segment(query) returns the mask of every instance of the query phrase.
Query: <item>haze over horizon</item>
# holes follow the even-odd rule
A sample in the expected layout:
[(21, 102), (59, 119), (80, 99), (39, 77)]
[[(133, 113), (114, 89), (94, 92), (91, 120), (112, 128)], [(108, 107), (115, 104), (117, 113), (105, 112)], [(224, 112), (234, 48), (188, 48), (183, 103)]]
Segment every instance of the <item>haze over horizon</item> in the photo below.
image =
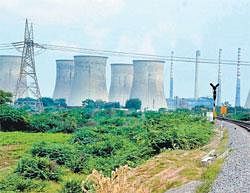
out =
[[(96, 49), (145, 53), (161, 55), (170, 55), (172, 49), (177, 56), (195, 57), (195, 50), (200, 49), (202, 58), (218, 58), (218, 49), (222, 48), (222, 59), (228, 59), (237, 60), (237, 50), (239, 46), (242, 50), (241, 55), (242, 60), (250, 60), (250, 13), (250, 0), (223, 0), (219, 1), (213, 0), (187, 0), (171, 1), (157, 0), (153, 1), (131, 0), (75, 0), (69, 1), (63, 0), (59, 1), (55, 0), (13, 0), (0, 2), (0, 22), (4, 27), (0, 27), (0, 43), (9, 43), (23, 40), (25, 18), (29, 19), (34, 25), (35, 41), (41, 43), (72, 46)], [(76, 53), (47, 51), (36, 56), (37, 72), (42, 95), (51, 97), (55, 86), (56, 68), (55, 59), (71, 59)], [(174, 62), (174, 95), (181, 97), (193, 97), (194, 87), (194, 64)], [(228, 100), (234, 106), (236, 87), (236, 66), (222, 66), (222, 101)], [(212, 96), (209, 82), (217, 82), (217, 65), (205, 64), (200, 64), (199, 85), (199, 96)], [(250, 67), (241, 66), (241, 105), (244, 105), (250, 88)], [(166, 61), (165, 86), (166, 97), (169, 97), (169, 69), (170, 63)], [(110, 57), (107, 63), (120, 62), (132, 63), (132, 58), (116, 57)], [(14, 51), (1, 51), (0, 54), (21, 54)], [(110, 74), (108, 70), (108, 87), (110, 83)]]

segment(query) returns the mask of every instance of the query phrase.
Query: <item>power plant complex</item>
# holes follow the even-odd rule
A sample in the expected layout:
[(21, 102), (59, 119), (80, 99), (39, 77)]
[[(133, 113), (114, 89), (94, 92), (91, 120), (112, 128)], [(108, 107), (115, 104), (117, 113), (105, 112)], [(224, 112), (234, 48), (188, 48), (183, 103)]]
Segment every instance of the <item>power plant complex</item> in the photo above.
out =
[(166, 98), (164, 95), (163, 83), (164, 73), (164, 61), (144, 60), (134, 60), (132, 64), (127, 64), (117, 63), (111, 64), (111, 82), (109, 92), (108, 94), (106, 83), (106, 77), (107, 57), (99, 56), (80, 55), (78, 56), (74, 56), (74, 60), (56, 60), (57, 68), (56, 83), (53, 98), (65, 98), (70, 106), (81, 106), (83, 101), (87, 99), (115, 102), (119, 102), (121, 106), (125, 106), (126, 101), (133, 98), (137, 98), (141, 100), (142, 104), (142, 109), (157, 110), (160, 108), (167, 108)]
[[(198, 80), (200, 57), (200, 51), (196, 51), (195, 70), (195, 75), (194, 98), (186, 100), (182, 99), (180, 100), (173, 95), (173, 83), (174, 79), (173, 72), (173, 52), (171, 53), (170, 68), (170, 98), (166, 100), (164, 89), (164, 69), (165, 61), (159, 60), (133, 60), (132, 64), (120, 63), (114, 63), (110, 64), (111, 68), (111, 81), (109, 90), (108, 92), (106, 81), (106, 73), (108, 57), (89, 55), (75, 55), (73, 60), (69, 59), (64, 59), (56, 60), (56, 80), (53, 95), (54, 100), (64, 98), (69, 106), (81, 106), (83, 101), (87, 99), (98, 100), (109, 102), (119, 102), (121, 106), (125, 106), (127, 100), (137, 98), (142, 102), (141, 110), (157, 110), (161, 108), (189, 108), (201, 105), (208, 106), (212, 103), (209, 98), (199, 98), (199, 85)], [(14, 94), (20, 74), (20, 68), (22, 60), (22, 56), (8, 55), (0, 55), (0, 90), (4, 90)], [(240, 49), (238, 49), (236, 88), (235, 106), (240, 107)], [(222, 49), (219, 50), (218, 73), (218, 81), (220, 84), (218, 91), (217, 105), (221, 106), (221, 84), (222, 80), (221, 69), (222, 68), (221, 55)], [(245, 108), (250, 108), (250, 90), (245, 104)], [(25, 96), (28, 96), (27, 86), (24, 84), (21, 89)], [(24, 83), (28, 80), (25, 76)]]

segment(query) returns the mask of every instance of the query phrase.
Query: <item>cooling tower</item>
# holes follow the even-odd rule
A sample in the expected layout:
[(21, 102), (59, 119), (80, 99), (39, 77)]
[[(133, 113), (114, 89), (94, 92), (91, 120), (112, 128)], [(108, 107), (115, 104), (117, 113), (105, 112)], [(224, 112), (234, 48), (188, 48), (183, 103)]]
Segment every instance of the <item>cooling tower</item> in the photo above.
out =
[(99, 100), (108, 101), (108, 97), (106, 85), (106, 69), (107, 57), (97, 56), (86, 56), (81, 55), (83, 56), (75, 56), (74, 59), (74, 77), (72, 83), (69, 105), (74, 106), (81, 106), (83, 100), (90, 99), (95, 100)]
[(21, 60), (21, 56), (5, 55), (0, 55), (0, 90), (2, 90), (10, 92), (13, 94), (14, 94), (16, 86), (20, 71)]
[(133, 82), (131, 91), (130, 98), (138, 98), (141, 100), (142, 104), (142, 109), (154, 110), (158, 110), (160, 108), (167, 108), (166, 100), (164, 94), (163, 82), (164, 72), (164, 61), (146, 60), (134, 60), (133, 63), (134, 69), (133, 78)]
[(131, 87), (132, 87), (133, 75), (133, 65), (131, 64), (111, 64), (111, 83), (109, 93), (109, 101), (112, 102), (118, 102), (121, 104), (119, 105), (125, 106), (126, 101), (129, 99)]
[(250, 91), (249, 91), (247, 99), (245, 106), (245, 108), (250, 109)]
[(71, 84), (73, 79), (74, 67), (74, 61), (72, 60), (56, 60), (56, 82), (53, 97), (55, 99), (62, 98), (66, 99), (66, 102), (70, 101), (69, 100), (71, 88)]

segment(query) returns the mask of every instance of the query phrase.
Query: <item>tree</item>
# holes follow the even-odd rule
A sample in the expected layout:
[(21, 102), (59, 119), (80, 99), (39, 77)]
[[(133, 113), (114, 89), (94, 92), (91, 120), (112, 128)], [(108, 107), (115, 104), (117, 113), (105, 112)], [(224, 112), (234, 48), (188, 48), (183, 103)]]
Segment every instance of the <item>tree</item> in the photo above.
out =
[(12, 102), (12, 98), (11, 100), (12, 97), (12, 94), (10, 92), (6, 92), (2, 90), (0, 90), (0, 105), (3, 104), (11, 103)]
[(140, 99), (136, 98), (132, 99), (130, 99), (126, 101), (126, 103), (125, 107), (129, 109), (133, 109), (137, 110), (141, 109), (141, 103)]
[(41, 100), (43, 104), (44, 107), (47, 107), (54, 106), (54, 100), (52, 98), (46, 97), (42, 97)]
[(67, 106), (66, 100), (62, 98), (58, 99), (56, 99), (54, 100), (54, 104), (58, 107), (62, 107), (66, 108)]
[(93, 109), (97, 107), (96, 106), (95, 101), (90, 99), (85, 99), (87, 100), (82, 101), (82, 106), (85, 108)]

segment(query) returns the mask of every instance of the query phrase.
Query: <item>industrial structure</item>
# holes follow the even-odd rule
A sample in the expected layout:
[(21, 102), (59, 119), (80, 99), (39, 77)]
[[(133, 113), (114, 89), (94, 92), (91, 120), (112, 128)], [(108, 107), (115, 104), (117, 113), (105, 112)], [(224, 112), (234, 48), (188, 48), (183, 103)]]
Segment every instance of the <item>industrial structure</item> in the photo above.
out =
[(74, 77), (72, 83), (71, 91), (70, 95), (69, 104), (71, 106), (81, 106), (83, 101), (87, 99), (97, 100), (108, 101), (108, 96), (106, 84), (106, 69), (107, 57), (99, 56), (81, 55), (77, 55), (79, 56), (74, 56)]
[(213, 98), (203, 97), (199, 97), (198, 99), (190, 98), (180, 98), (176, 96), (174, 99), (167, 99), (168, 108), (172, 110), (181, 109), (187, 109), (191, 110), (196, 107), (202, 107), (212, 109), (213, 107)]
[(218, 65), (218, 85), (219, 83), (218, 91), (217, 102), (217, 106), (221, 106), (221, 96), (222, 82), (222, 78), (221, 63), (221, 59), (222, 49), (219, 49)]
[(30, 94), (34, 99), (36, 99), (35, 109), (40, 112), (43, 111), (43, 105), (41, 99), (41, 95), (38, 83), (38, 81), (36, 73), (35, 62), (34, 51), (35, 46), (39, 46), (34, 42), (33, 27), (33, 25), (28, 23), (28, 20), (26, 19), (25, 27), (24, 40), (23, 42), (19, 42), (13, 43), (13, 44), (18, 51), (21, 45), (22, 50), (22, 54), (21, 65), (19, 75), (17, 82), (16, 87), (14, 94), (14, 101), (15, 101), (20, 98), (23, 98), (27, 96), (26, 93)]
[(245, 108), (250, 109), (250, 89), (248, 95), (245, 106)]
[(53, 95), (54, 100), (55, 99), (62, 98), (66, 100), (67, 103), (69, 100), (71, 89), (72, 82), (74, 73), (74, 60), (56, 60), (56, 80), (55, 87)]
[(171, 54), (170, 69), (170, 88), (169, 92), (170, 90), (169, 97), (171, 99), (175, 98), (174, 97), (173, 90), (173, 85), (174, 87), (173, 83), (174, 85), (173, 74), (173, 57), (174, 53), (172, 50)]
[(194, 94), (194, 98), (197, 99), (199, 98), (199, 89), (198, 91), (199, 87), (199, 64), (200, 52), (198, 49), (196, 52), (195, 68), (195, 79)]
[(125, 106), (126, 101), (129, 99), (132, 85), (133, 77), (133, 66), (132, 64), (114, 63), (116, 64), (111, 64), (111, 83), (109, 93), (109, 101), (112, 102), (119, 102), (121, 106)]
[(237, 71), (236, 86), (236, 92), (235, 103), (235, 107), (239, 107), (241, 106), (240, 101), (241, 86), (240, 77), (240, 60), (241, 52), (241, 48), (238, 48), (238, 54), (237, 67)]
[[(13, 93), (14, 94), (16, 87), (17, 81), (20, 73), (21, 57), (22, 56), (6, 55), (0, 55), (0, 90), (2, 90)], [(23, 89), (25, 89), (24, 87)]]
[(166, 100), (164, 94), (163, 78), (164, 76), (164, 61), (154, 60), (134, 60), (133, 63), (134, 68), (133, 77), (132, 89), (131, 90), (130, 98), (137, 98), (141, 100), (142, 104), (142, 109), (147, 110), (157, 110), (160, 108), (167, 108), (167, 105)]

